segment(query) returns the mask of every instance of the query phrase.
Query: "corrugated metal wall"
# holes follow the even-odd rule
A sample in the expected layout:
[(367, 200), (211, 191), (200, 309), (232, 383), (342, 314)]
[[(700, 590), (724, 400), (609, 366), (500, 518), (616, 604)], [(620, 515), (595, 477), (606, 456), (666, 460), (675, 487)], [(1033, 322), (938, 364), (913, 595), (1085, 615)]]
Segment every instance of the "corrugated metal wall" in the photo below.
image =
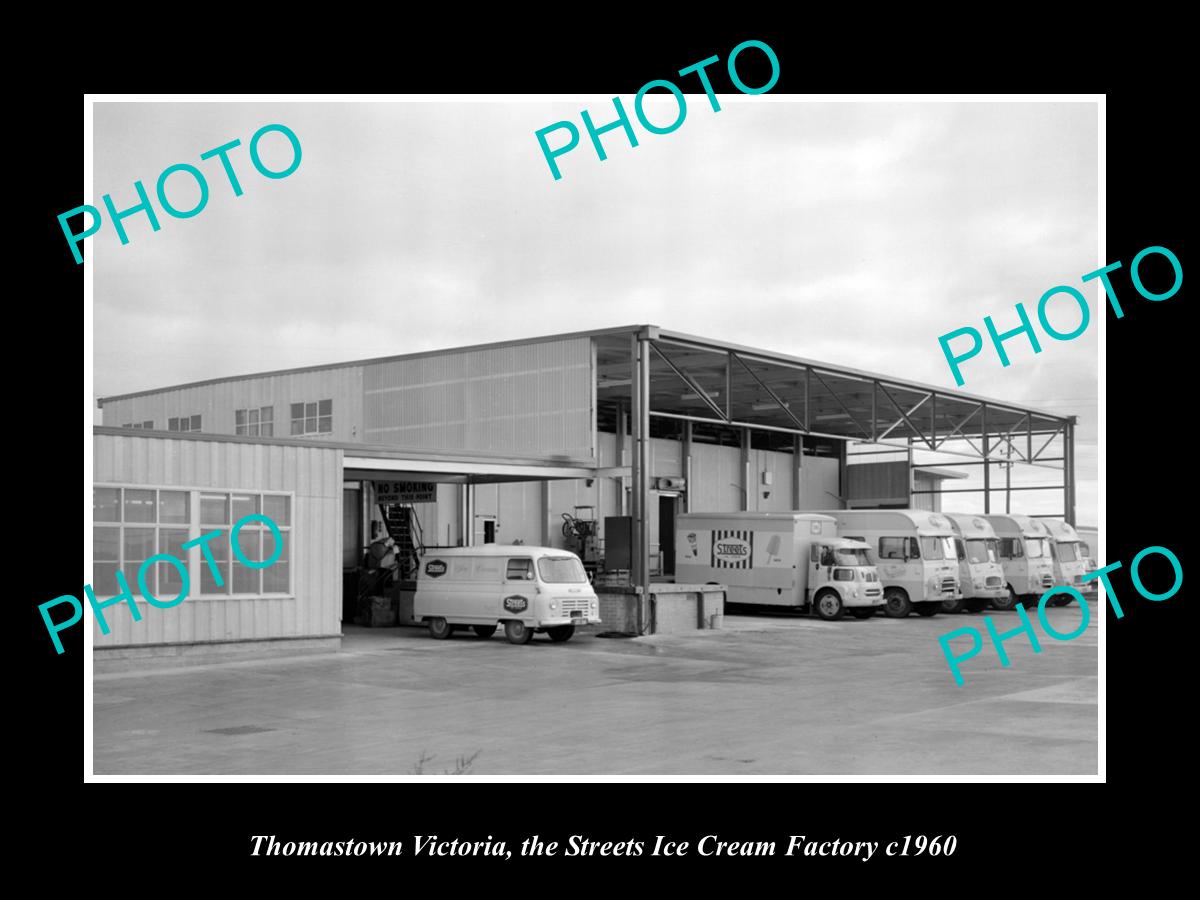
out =
[[(96, 484), (295, 492), (292, 511), (292, 596), (236, 599), (198, 596), (197, 588), (181, 605), (163, 610), (137, 600), (143, 619), (135, 622), (124, 604), (104, 610), (112, 632), (104, 637), (93, 617), (95, 647), (340, 635), (341, 595), (342, 463), (340, 450), (254, 443), (106, 435), (94, 435), (93, 479)], [(199, 585), (199, 571), (192, 569), (193, 585)]]
[[(904, 505), (908, 503), (909, 473), (909, 463), (904, 460), (856, 464), (847, 466), (848, 498), (853, 504), (863, 506), (888, 505)], [(918, 495), (912, 499), (917, 508), (931, 508), (917, 503), (922, 498)], [(930, 495), (923, 495), (927, 500)]]
[(166, 391), (105, 403), (103, 410), (103, 425), (117, 428), (127, 423), (153, 421), (155, 429), (166, 431), (170, 417), (202, 415), (202, 432), (212, 434), (236, 434), (235, 410), (274, 406), (274, 437), (290, 437), (290, 404), (332, 399), (332, 433), (306, 436), (311, 438), (350, 441), (362, 441), (362, 367), (338, 368), (227, 381), (187, 388)]
[(507, 347), (457, 352), (373, 364), (363, 368), (364, 438), (369, 442), (418, 449), (468, 450), (542, 459), (592, 460), (592, 355), (589, 337)]

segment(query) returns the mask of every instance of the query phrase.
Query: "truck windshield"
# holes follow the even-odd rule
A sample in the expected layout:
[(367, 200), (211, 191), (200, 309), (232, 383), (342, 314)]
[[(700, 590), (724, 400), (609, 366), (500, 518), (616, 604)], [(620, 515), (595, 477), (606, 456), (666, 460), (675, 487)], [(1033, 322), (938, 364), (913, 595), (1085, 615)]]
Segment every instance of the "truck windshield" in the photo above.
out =
[(842, 548), (835, 550), (835, 557), (837, 565), (848, 566), (866, 566), (871, 565), (866, 548), (857, 549)]
[(587, 577), (586, 572), (577, 557), (544, 557), (538, 560), (538, 571), (542, 581), (551, 584), (587, 583)]
[(967, 540), (968, 561), (973, 563), (997, 562), (996, 540), (992, 539)]
[(952, 537), (921, 537), (921, 543), (923, 554), (926, 559), (938, 560), (943, 559), (957, 559)]
[(1060, 561), (1071, 562), (1077, 561), (1082, 557), (1078, 550), (1078, 546), (1076, 542), (1058, 542), (1058, 548)]
[(1042, 538), (1025, 538), (1026, 555), (1030, 558), (1044, 558), (1048, 556), (1048, 551), (1046, 539)]

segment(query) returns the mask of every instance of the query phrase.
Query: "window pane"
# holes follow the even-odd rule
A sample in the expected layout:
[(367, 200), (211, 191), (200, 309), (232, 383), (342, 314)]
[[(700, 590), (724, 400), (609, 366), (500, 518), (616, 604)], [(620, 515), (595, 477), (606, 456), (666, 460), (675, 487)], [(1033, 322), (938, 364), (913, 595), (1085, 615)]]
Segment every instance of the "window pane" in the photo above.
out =
[(246, 422), (246, 410), (240, 409), (235, 411), (235, 425), (244, 425)]
[[(235, 561), (233, 565), (233, 593), (261, 594), (260, 581), (262, 571), (247, 567)], [(245, 532), (241, 532), (239, 538), (247, 538), (251, 537)]]
[(152, 430), (154, 429), (154, 424), (153, 420), (147, 420), (142, 423), (142, 427), (145, 429)]
[(95, 488), (93, 494), (93, 519), (97, 522), (120, 522), (120, 489), (114, 488)]
[[(202, 556), (200, 565), (201, 573), (201, 594), (229, 594), (230, 582), (230, 559), (228, 537), (228, 529), (219, 529), (220, 533), (216, 537), (209, 539), (206, 543), (215, 561), (215, 565), (220, 571), (224, 582), (223, 586), (218, 587), (212, 573), (212, 568)], [(212, 530), (208, 528), (205, 533)]]
[(328, 416), (332, 414), (332, 399), (324, 400), (319, 401), (318, 410), (318, 415), (323, 416)]
[(228, 495), (224, 494), (201, 494), (201, 523), (205, 525), (230, 524)]
[(291, 423), (291, 435), (299, 435), (303, 434), (304, 426), (304, 422), (303, 417), (299, 419), (293, 419)]
[[(130, 588), (135, 594), (139, 592), (138, 571), (145, 560), (156, 552), (155, 529), (127, 527), (124, 531), (124, 560), (123, 571)], [(152, 593), (156, 593), (156, 580), (152, 566), (145, 574), (146, 587)]]
[(278, 525), (283, 526), (290, 525), (290, 496), (264, 495), (262, 499), (263, 505), (263, 513)]
[(257, 424), (253, 424), (248, 426), (248, 434), (251, 436), (258, 436), (260, 426)]
[(201, 431), (201, 421), (202, 417), (199, 415), (192, 415), (191, 418), (191, 431)]
[(304, 433), (308, 434), (317, 433), (317, 425), (318, 419), (315, 417), (309, 417), (305, 419), (304, 426)]
[[(261, 556), (251, 554), (250, 549), (254, 545), (248, 543), (242, 546), (248, 557), (259, 562), (269, 559), (275, 552), (276, 543), (272, 532), (265, 527), (261, 532), (262, 538), (262, 545)], [(290, 532), (282, 532), (282, 545), (279, 558), (270, 568), (290, 559)]]
[(261, 408), (261, 422), (264, 423), (273, 422), (273, 406), (265, 406)]
[(239, 424), (235, 426), (235, 433), (238, 435), (247, 435), (247, 426)]
[(282, 560), (262, 571), (264, 593), (289, 593), (289, 579), (290, 563)]
[[(261, 541), (262, 528), (257, 523), (243, 527), (238, 534), (238, 545), (243, 556), (254, 562), (261, 562), (264, 557), (262, 556)], [(235, 558), (235, 569), (248, 568)], [(273, 541), (268, 531), (267, 541), (273, 546)]]
[(260, 426), (261, 428), (261, 436), (273, 436), (273, 423), (267, 422)]
[(169, 431), (179, 431), (179, 419), (176, 417), (170, 417), (169, 420)]
[(304, 403), (291, 403), (291, 418), (296, 419), (302, 419), (304, 416)]
[(250, 494), (236, 493), (232, 495), (232, 523), (247, 515), (260, 513), (260, 499), (258, 494)]
[(159, 492), (159, 523), (190, 523), (190, 512), (189, 508), (190, 494), (184, 491), (168, 491), (164, 490)]
[(155, 522), (155, 502), (153, 490), (142, 490), (124, 489), (124, 522)]
[(119, 589), (116, 578), (116, 573), (120, 564), (114, 562), (96, 562), (93, 566), (93, 577), (92, 584), (94, 592), (98, 601), (106, 600), (118, 593)]
[(247, 410), (247, 423), (253, 425), (259, 423), (259, 410), (255, 408)]
[[(188, 551), (182, 550), (182, 544), (187, 542), (189, 533), (188, 529), (172, 529), (162, 528), (159, 533), (159, 552), (171, 555), (181, 560), (186, 568)], [(176, 597), (183, 591), (182, 576), (177, 566), (167, 562), (157, 562), (159, 585), (159, 596), (168, 599)]]
[(319, 418), (318, 433), (332, 433), (332, 420), (330, 416), (324, 416)]
[(93, 557), (95, 561), (119, 563), (120, 537), (120, 528), (111, 526), (95, 526), (93, 530)]
[(314, 402), (305, 404), (305, 410), (304, 414), (306, 418), (315, 417), (318, 415), (318, 404)]

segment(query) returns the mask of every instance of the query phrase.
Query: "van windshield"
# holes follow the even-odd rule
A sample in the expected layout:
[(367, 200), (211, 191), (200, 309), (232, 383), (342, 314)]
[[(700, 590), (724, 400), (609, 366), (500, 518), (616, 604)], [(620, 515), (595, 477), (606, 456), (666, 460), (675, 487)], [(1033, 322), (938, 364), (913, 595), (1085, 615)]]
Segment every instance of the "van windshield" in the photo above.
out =
[(836, 564), (843, 566), (866, 566), (871, 565), (866, 548), (840, 548), (835, 551)]
[(1046, 538), (1025, 538), (1026, 554), (1029, 558), (1043, 558), (1049, 556)]
[(967, 541), (968, 560), (973, 563), (998, 562), (996, 545), (997, 541), (993, 539), (976, 539)]
[(920, 539), (924, 557), (931, 560), (948, 559), (957, 559), (952, 537), (945, 537), (924, 537)]
[(538, 571), (542, 581), (551, 584), (561, 584), (586, 583), (588, 579), (585, 571), (579, 560), (575, 557), (544, 557), (538, 560)]
[(1078, 546), (1077, 542), (1059, 542), (1058, 547), (1059, 557), (1061, 561), (1072, 562), (1078, 561), (1081, 556), (1078, 551)]

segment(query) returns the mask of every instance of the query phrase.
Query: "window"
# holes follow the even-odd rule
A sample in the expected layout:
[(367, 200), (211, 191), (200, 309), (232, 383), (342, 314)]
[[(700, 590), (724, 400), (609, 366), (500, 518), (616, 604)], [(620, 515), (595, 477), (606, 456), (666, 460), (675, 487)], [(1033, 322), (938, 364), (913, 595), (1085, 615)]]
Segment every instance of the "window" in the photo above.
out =
[(197, 432), (201, 431), (201, 415), (191, 415), (193, 416), (173, 417), (169, 418), (168, 431), (190, 432)]
[(846, 568), (835, 568), (833, 571), (833, 576), (835, 581), (854, 581), (854, 573), (852, 569)]
[(260, 436), (273, 436), (273, 406), (265, 406), (257, 408), (240, 409), (235, 411), (235, 431), (237, 435)]
[(1015, 538), (1001, 538), (999, 541), (999, 550), (1001, 558), (1006, 559), (1018, 559), (1023, 558), (1024, 554), (1022, 549), (1020, 540)]
[[(182, 544), (189, 540), (190, 491), (96, 487), (93, 494), (93, 588), (98, 600), (107, 599), (120, 593), (116, 573), (121, 570), (132, 594), (141, 594), (138, 578), (139, 569), (148, 558), (157, 554), (171, 554), (184, 559)], [(183, 587), (181, 574), (172, 564), (159, 561), (145, 572), (144, 581), (146, 589), (157, 598), (170, 599), (179, 595)]]
[(1068, 562), (1075, 562), (1082, 558), (1078, 551), (1080, 545), (1076, 542), (1060, 542), (1058, 545), (1059, 557), (1061, 561)]
[(506, 580), (533, 580), (534, 577), (532, 560), (527, 558), (521, 558), (519, 559), (510, 559), (507, 564), (506, 575)]
[(993, 539), (972, 539), (967, 541), (968, 561), (973, 563), (998, 562), (998, 556), (996, 546), (997, 542)]
[(1047, 548), (1048, 544), (1046, 539), (1042, 538), (1025, 538), (1026, 551), (1029, 558), (1044, 558), (1050, 555)]
[(544, 557), (538, 560), (538, 571), (543, 582), (550, 584), (574, 584), (587, 582), (587, 574), (579, 560), (574, 557)]
[(291, 403), (291, 435), (301, 435), (332, 433), (332, 399), (315, 402)]
[(947, 536), (943, 537), (928, 536), (919, 538), (925, 559), (933, 560), (950, 559), (957, 559), (953, 543), (953, 539)]
[(125, 423), (120, 427), (132, 429), (137, 429), (154, 430), (154, 425), (153, 420), (148, 420), (141, 422)]
[(835, 552), (835, 560), (838, 565), (847, 566), (867, 566), (871, 564), (869, 558), (868, 552), (866, 548), (838, 548)]
[[(93, 495), (93, 588), (99, 601), (119, 594), (116, 572), (122, 572), (132, 594), (141, 595), (137, 574), (145, 560), (157, 554), (169, 554), (183, 561), (190, 583), (189, 597), (204, 595), (252, 595), (291, 593), (290, 568), (291, 497), (287, 495), (137, 487), (95, 487)], [(277, 561), (264, 570), (252, 569), (234, 558), (228, 541), (232, 523), (251, 513), (265, 514), (275, 522), (283, 538)], [(266, 524), (257, 521), (245, 524), (239, 531), (239, 545), (244, 557), (257, 563), (271, 558), (276, 552), (274, 535)], [(145, 588), (158, 599), (171, 600), (183, 591), (183, 576), (174, 564), (161, 561), (145, 572)], [(224, 582), (219, 588), (200, 547), (185, 551), (182, 545), (216, 529), (222, 533), (206, 543)], [(194, 553), (196, 566), (188, 558)]]
[(921, 558), (916, 537), (880, 537), (879, 542), (879, 559), (908, 559)]

